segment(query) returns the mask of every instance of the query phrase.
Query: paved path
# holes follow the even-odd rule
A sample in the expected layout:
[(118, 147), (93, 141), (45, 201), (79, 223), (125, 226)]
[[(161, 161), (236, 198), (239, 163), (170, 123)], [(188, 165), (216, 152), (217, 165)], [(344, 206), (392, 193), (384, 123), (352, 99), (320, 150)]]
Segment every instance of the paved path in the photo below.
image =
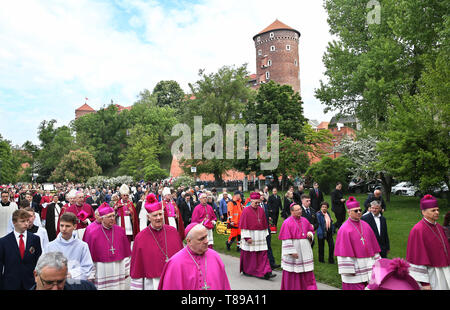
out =
[[(226, 267), (227, 274), (230, 284), (232, 290), (280, 290), (281, 284), (282, 272), (277, 270), (272, 272), (278, 275), (270, 280), (257, 279), (259, 278), (247, 276), (242, 275), (239, 270), (239, 258), (228, 255), (221, 253), (219, 253)], [(321, 283), (317, 283), (318, 290), (338, 290), (340, 289)]]

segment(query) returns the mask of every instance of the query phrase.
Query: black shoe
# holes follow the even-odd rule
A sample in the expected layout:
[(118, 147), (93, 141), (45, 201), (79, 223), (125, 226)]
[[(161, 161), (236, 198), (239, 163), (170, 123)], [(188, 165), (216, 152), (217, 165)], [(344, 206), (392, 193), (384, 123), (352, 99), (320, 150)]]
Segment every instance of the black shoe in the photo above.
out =
[(231, 246), (228, 242), (227, 240), (226, 242), (226, 246), (228, 251), (230, 251)]
[(320, 264), (321, 263), (325, 263), (324, 262), (323, 258), (322, 260), (319, 259)]
[(273, 272), (269, 272), (264, 275), (264, 279), (268, 280), (275, 277), (277, 275), (272, 273)]
[(329, 260), (328, 263), (331, 264), (335, 264), (334, 260)]

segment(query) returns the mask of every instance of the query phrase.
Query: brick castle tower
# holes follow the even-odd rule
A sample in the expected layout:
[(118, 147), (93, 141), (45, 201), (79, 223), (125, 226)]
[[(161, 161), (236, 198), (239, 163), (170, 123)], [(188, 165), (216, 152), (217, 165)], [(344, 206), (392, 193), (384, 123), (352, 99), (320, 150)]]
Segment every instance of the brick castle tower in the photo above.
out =
[(300, 32), (288, 26), (277, 19), (271, 24), (253, 37), (256, 51), (256, 76), (252, 76), (253, 82), (257, 85), (272, 80), (282, 85), (287, 84), (292, 86), (293, 90), (300, 93), (299, 56), (298, 49)]

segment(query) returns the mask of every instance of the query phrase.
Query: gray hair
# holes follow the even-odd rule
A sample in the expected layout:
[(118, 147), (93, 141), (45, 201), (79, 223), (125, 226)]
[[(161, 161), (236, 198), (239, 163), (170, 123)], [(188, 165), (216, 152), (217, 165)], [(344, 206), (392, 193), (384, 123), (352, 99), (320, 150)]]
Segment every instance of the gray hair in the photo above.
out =
[(373, 200), (370, 204), (371, 208), (373, 206), (380, 206), (381, 204), (382, 203), (378, 200)]
[(35, 270), (39, 276), (43, 268), (48, 267), (55, 268), (59, 270), (64, 268), (68, 266), (68, 261), (66, 257), (64, 256), (62, 252), (48, 252), (46, 253), (41, 255), (36, 265)]

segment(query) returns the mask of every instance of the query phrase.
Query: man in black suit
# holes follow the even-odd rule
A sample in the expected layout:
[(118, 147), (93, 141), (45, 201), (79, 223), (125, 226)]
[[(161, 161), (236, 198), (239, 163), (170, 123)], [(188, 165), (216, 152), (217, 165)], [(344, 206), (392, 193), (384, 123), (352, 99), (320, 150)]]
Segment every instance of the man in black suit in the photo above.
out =
[(388, 234), (387, 225), (385, 217), (381, 213), (382, 208), (379, 200), (373, 200), (370, 205), (369, 212), (362, 216), (361, 220), (363, 220), (369, 224), (375, 234), (376, 237), (381, 250), (380, 255), (383, 258), (387, 258), (387, 254), (389, 253), (390, 249), (389, 239)]
[(185, 227), (187, 227), (191, 222), (192, 213), (194, 208), (195, 207), (193, 202), (191, 199), (191, 195), (187, 192), (186, 192), (183, 200), (182, 198), (181, 201), (179, 208), (183, 221)]
[[(316, 215), (316, 212), (310, 207), (311, 203), (311, 199), (309, 195), (305, 194), (304, 193), (301, 197), (302, 216), (306, 218), (313, 226), (316, 231), (319, 225)], [(311, 244), (311, 247), (315, 246), (314, 245), (314, 240)]]
[(332, 211), (333, 211), (336, 217), (336, 222), (335, 226), (338, 228), (342, 225), (345, 220), (346, 213), (346, 209), (344, 204), (345, 200), (343, 196), (342, 189), (342, 183), (338, 182), (336, 185), (335, 189), (331, 194)]
[(297, 191), (294, 192), (293, 197), (294, 202), (300, 205), (301, 205), (301, 196), (303, 195), (304, 191), (304, 187), (303, 183), (300, 183), (298, 186), (298, 187)]
[(277, 225), (278, 218), (280, 211), (283, 207), (282, 206), (281, 198), (277, 195), (277, 189), (275, 186), (272, 191), (273, 194), (269, 196), (268, 203), (268, 209), (270, 216), (272, 219), (275, 226)]
[(57, 238), (57, 231), (59, 231), (58, 227), (59, 223), (59, 219), (63, 205), (63, 204), (58, 201), (58, 195), (54, 195), (52, 199), (53, 199), (51, 203), (47, 205), (47, 210), (45, 222), (45, 228), (47, 231), (48, 237), (50, 242)]
[(313, 185), (313, 189), (311, 189), (309, 195), (311, 199), (311, 208), (314, 209), (314, 213), (318, 212), (320, 209), (320, 203), (325, 200), (324, 199), (322, 191), (319, 188), (319, 184), (316, 182), (314, 182)]
[(28, 226), (31, 216), (27, 211), (20, 209), (13, 212), (13, 218), (14, 230), (4, 237), (0, 239), (0, 289), (7, 290), (29, 290), (34, 284), (34, 279), (33, 272), (37, 262), (42, 252), (40, 241), (39, 237), (27, 231)]

